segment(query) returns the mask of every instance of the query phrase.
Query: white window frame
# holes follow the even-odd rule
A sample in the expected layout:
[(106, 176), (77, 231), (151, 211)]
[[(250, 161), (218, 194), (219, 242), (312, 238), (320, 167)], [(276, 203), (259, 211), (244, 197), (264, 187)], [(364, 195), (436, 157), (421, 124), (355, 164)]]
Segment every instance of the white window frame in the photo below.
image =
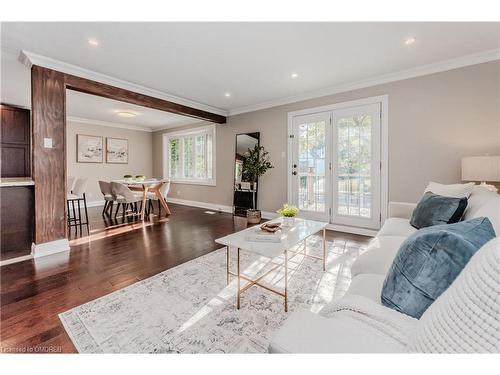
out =
[[(216, 186), (216, 129), (215, 124), (205, 126), (182, 130), (164, 133), (163, 136), (163, 178), (168, 179), (173, 183), (201, 185)], [(178, 177), (174, 178), (170, 178), (170, 140), (173, 138), (180, 138), (179, 157), (180, 172), (183, 176), (184, 153), (183, 150), (183, 137), (195, 137), (202, 134), (210, 134), (212, 138), (212, 153), (211, 157), (212, 161), (212, 177), (207, 179)], [(196, 162), (196, 147), (194, 143), (193, 162), (193, 166), (195, 169)], [(208, 143), (205, 143), (205, 155), (208, 156), (207, 147)], [(192, 173), (195, 174), (195, 170)]]

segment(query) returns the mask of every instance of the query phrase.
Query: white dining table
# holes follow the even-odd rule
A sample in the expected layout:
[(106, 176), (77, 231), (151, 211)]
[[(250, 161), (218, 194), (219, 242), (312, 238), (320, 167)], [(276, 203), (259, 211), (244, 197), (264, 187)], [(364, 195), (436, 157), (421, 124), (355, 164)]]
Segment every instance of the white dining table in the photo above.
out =
[(133, 179), (129, 180), (121, 179), (113, 181), (116, 182), (121, 183), (128, 186), (130, 190), (142, 192), (142, 203), (140, 216), (143, 221), (145, 217), (145, 211), (147, 199), (147, 193), (152, 191), (156, 195), (160, 203), (166, 211), (167, 215), (172, 214), (166, 202), (165, 197), (161, 194), (160, 187), (167, 182), (163, 180), (150, 179), (144, 180), (137, 180)]

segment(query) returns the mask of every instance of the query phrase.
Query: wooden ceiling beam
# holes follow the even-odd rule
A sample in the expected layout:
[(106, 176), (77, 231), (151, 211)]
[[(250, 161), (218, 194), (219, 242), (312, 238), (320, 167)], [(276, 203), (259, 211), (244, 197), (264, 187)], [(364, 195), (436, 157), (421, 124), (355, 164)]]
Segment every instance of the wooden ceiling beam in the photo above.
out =
[(165, 100), (134, 92), (124, 89), (87, 79), (68, 74), (65, 74), (65, 80), (66, 88), (71, 90), (112, 99), (150, 108), (186, 116), (206, 121), (222, 124), (226, 123), (226, 117), (221, 115), (202, 110)]

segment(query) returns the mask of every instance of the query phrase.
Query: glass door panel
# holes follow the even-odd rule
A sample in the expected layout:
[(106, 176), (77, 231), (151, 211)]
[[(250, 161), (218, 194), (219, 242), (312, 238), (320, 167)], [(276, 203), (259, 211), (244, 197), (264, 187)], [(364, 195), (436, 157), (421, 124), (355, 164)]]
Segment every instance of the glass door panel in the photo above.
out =
[(292, 187), (294, 202), (300, 209), (303, 217), (327, 220), (329, 215), (329, 204), (328, 177), (327, 173), (329, 149), (328, 140), (330, 117), (329, 113), (325, 114), (300, 116), (294, 118), (293, 125), (292, 177)]
[(378, 228), (380, 223), (380, 104), (375, 104), (333, 111), (333, 143), (337, 145), (333, 155), (334, 187), (332, 222), (340, 224), (370, 228)]

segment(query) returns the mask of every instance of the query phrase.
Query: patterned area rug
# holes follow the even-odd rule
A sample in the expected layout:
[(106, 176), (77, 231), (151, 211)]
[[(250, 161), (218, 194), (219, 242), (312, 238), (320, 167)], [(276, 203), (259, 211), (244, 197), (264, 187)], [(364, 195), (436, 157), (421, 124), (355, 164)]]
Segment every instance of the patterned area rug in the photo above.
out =
[[(241, 310), (236, 310), (236, 279), (232, 278), (230, 284), (226, 284), (226, 249), (220, 249), (100, 298), (74, 308), (59, 315), (66, 330), (77, 349), (81, 353), (257, 353), (266, 352), (273, 334), (283, 323), (287, 316), (284, 311), (283, 298), (257, 286), (250, 287), (242, 296)], [(349, 241), (328, 242), (328, 254), (327, 271), (323, 273), (321, 260), (296, 255), (289, 263), (289, 314), (298, 309), (307, 309), (318, 313), (326, 305), (344, 294), (350, 284), (350, 266), (360, 252), (358, 245), (351, 247)], [(282, 263), (283, 259), (278, 258), (273, 260), (248, 254), (241, 250), (241, 268), (244, 275), (254, 278), (276, 264)], [(264, 282), (274, 288), (283, 288), (284, 284), (282, 266), (264, 278)], [(322, 238), (312, 236), (307, 243), (307, 252), (320, 256), (322, 252)], [(236, 250), (231, 250), (231, 268), (235, 270)], [(303, 250), (303, 244), (292, 250)]]

